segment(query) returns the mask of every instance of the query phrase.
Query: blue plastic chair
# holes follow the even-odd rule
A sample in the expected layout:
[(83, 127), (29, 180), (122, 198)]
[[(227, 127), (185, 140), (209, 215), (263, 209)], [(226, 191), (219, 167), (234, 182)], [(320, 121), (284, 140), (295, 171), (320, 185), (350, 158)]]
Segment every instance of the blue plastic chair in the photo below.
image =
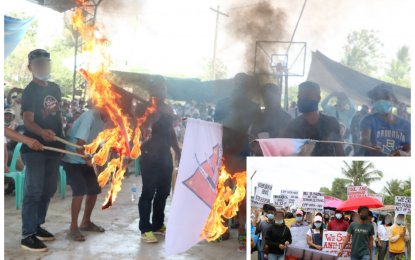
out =
[(21, 172), (16, 170), (16, 163), (20, 149), (22, 145), (22, 143), (18, 143), (15, 148), (14, 151), (10, 167), (10, 173), (5, 173), (5, 176), (13, 178), (15, 182), (15, 195), (16, 209), (20, 209), (20, 203), (22, 202), (23, 198), (24, 181), (25, 175), (25, 166), (24, 168)]
[(66, 173), (62, 166), (60, 166), (59, 171), (58, 183), (59, 193), (61, 194), (61, 198), (64, 199), (65, 199), (66, 189)]

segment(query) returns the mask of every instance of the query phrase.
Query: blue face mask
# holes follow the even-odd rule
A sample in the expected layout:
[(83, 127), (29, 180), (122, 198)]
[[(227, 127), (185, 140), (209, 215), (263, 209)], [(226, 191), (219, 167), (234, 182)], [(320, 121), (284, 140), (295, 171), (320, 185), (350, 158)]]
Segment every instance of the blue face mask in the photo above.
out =
[(297, 222), (301, 222), (303, 218), (301, 217), (296, 217)]
[(68, 113), (64, 115), (68, 118), (71, 117), (71, 113)]
[(396, 222), (399, 226), (400, 225), (403, 223), (401, 220), (396, 220)]
[(274, 218), (274, 215), (272, 214), (268, 214), (267, 217), (270, 221), (271, 220)]
[(342, 215), (339, 213), (337, 213), (336, 216), (337, 219), (341, 219)]
[(378, 100), (373, 104), (373, 108), (377, 111), (377, 113), (381, 114), (385, 114), (391, 111), (392, 107), (392, 103), (390, 101), (384, 100)]
[(34, 74), (34, 77), (38, 79), (38, 80), (45, 81), (49, 80), (51, 77), (50, 73), (48, 76), (44, 77), (36, 76), (38, 75)]
[(12, 122), (8, 123), (4, 122), (4, 125), (8, 126), (11, 125)]
[(298, 108), (299, 112), (303, 113), (307, 113), (311, 112), (319, 110), (318, 109), (318, 102), (317, 100), (313, 100), (299, 99), (298, 102)]
[(389, 220), (385, 220), (386, 225), (387, 224), (390, 224), (392, 222)]
[(275, 221), (276, 224), (279, 225), (283, 224), (283, 220), (279, 220), (281, 221)]
[(321, 223), (314, 223), (314, 224), (316, 228), (320, 228), (321, 227)]

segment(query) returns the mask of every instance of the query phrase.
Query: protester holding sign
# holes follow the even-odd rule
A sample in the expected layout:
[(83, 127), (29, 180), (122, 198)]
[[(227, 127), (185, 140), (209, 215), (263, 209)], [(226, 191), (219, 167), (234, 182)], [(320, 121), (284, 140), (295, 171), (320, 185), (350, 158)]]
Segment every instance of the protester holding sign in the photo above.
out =
[(290, 229), (285, 225), (284, 220), (284, 215), (281, 211), (277, 211), (275, 215), (275, 223), (270, 227), (268, 229), (265, 237), (265, 241), (269, 248), (269, 252), (268, 257), (269, 260), (284, 260), (284, 251), (287, 245), (292, 244), (292, 239)]
[(388, 229), (389, 247), (389, 260), (394, 260), (395, 258), (400, 259), (404, 259), (405, 257), (405, 244), (409, 239), (409, 234), (406, 229), (404, 225), (404, 217), (406, 217), (402, 214), (398, 214), (396, 215), (395, 216), (395, 223)]
[(387, 214), (381, 224), (378, 228), (378, 235), (379, 239), (378, 243), (379, 251), (378, 260), (384, 260), (385, 257), (389, 251), (389, 245), (388, 228), (393, 225), (392, 224), (392, 216), (389, 214)]
[(307, 243), (311, 249), (314, 249), (322, 251), (323, 247), (322, 248), (323, 236), (323, 231), (322, 220), (321, 216), (317, 216), (314, 218), (314, 222), (312, 228), (311, 227), (307, 233)]
[(308, 226), (308, 224), (303, 221), (303, 212), (301, 210), (297, 210), (295, 214), (296, 216), (296, 222), (290, 226), (292, 228), (293, 227)]
[(327, 230), (330, 231), (347, 231), (348, 227), (349, 227), (349, 223), (346, 221), (344, 219), (342, 210), (336, 210), (335, 213), (335, 219), (329, 222), (328, 225)]
[(340, 251), (338, 253), (339, 257), (343, 255), (343, 251), (347, 244), (351, 236), (353, 236), (351, 250), (351, 260), (365, 260), (369, 259), (372, 260), (373, 240), (374, 230), (372, 224), (366, 222), (369, 214), (369, 210), (367, 206), (360, 206), (358, 210), (358, 214), (360, 215), (360, 219), (356, 222), (351, 223), (347, 231), (347, 235), (344, 241)]
[[(269, 206), (267, 209), (266, 221), (261, 221), (258, 225), (258, 222), (254, 222), (255, 224), (255, 235), (256, 235), (260, 233), (262, 234), (266, 234), (269, 227), (271, 227), (275, 220), (274, 221), (274, 217), (276, 213), (276, 208), (272, 206)], [(265, 247), (266, 243), (263, 243), (261, 240), (260, 244), (260, 248), (261, 256), (262, 257), (257, 260), (261, 260), (264, 259), (264, 255)], [(260, 239), (262, 239), (262, 236), (261, 237)]]

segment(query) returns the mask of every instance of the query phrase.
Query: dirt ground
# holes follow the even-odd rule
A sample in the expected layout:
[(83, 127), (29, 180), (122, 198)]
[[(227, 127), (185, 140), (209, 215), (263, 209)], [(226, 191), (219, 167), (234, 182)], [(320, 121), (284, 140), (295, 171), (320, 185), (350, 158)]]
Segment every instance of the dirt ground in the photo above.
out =
[[(13, 195), (5, 195), (4, 214), (4, 259), (17, 260), (28, 260), (33, 259), (42, 260), (105, 259), (120, 259), (124, 260), (133, 259), (147, 260), (154, 259), (169, 259), (173, 260), (184, 259), (195, 259), (199, 260), (216, 259), (239, 260), (246, 259), (246, 254), (238, 253), (237, 229), (231, 229), (231, 239), (218, 243), (210, 243), (202, 241), (184, 253), (164, 258), (165, 246), (165, 236), (156, 235), (160, 242), (156, 244), (148, 244), (141, 241), (138, 227), (139, 219), (137, 202), (131, 202), (131, 188), (134, 183), (137, 187), (137, 195), (141, 194), (141, 176), (131, 175), (123, 181), (122, 187), (113, 206), (109, 210), (101, 211), (101, 206), (110, 187), (109, 185), (105, 186), (99, 197), (92, 215), (92, 221), (106, 229), (105, 233), (83, 232), (86, 237), (86, 242), (78, 242), (70, 240), (68, 234), (70, 222), (70, 211), (72, 192), (70, 187), (66, 186), (66, 198), (62, 200), (58, 191), (50, 202), (48, 213), (44, 227), (56, 236), (56, 241), (45, 242), (49, 249), (48, 252), (38, 253), (25, 250), (20, 247), (21, 233), (21, 210), (15, 210), (15, 199)], [(168, 214), (173, 197), (169, 196), (166, 207), (166, 224), (168, 228)], [(134, 172), (134, 162), (130, 166), (130, 171)], [(80, 220), (82, 218), (83, 208), (81, 208)]]

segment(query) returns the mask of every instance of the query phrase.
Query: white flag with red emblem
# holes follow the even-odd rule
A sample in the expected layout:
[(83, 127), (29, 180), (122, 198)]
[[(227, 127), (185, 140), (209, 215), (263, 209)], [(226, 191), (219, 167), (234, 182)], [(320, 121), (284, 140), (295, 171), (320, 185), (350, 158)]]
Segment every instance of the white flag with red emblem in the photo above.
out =
[(184, 252), (202, 240), (201, 234), (206, 223), (217, 195), (217, 185), (221, 168), (223, 151), (222, 148), (222, 125), (215, 123), (189, 118), (187, 124), (180, 163), (167, 225), (166, 236), (166, 257), (173, 254)]

